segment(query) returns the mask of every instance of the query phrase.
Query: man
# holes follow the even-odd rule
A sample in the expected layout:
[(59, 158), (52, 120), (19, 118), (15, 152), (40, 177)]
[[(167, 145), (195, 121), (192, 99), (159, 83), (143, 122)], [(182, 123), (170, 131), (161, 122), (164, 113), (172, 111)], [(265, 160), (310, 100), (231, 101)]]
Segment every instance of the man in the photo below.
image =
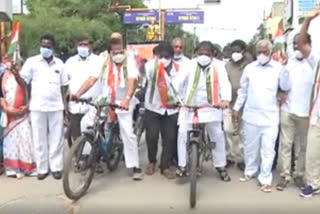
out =
[[(313, 71), (309, 61), (303, 57), (302, 53), (298, 48), (299, 33), (294, 38), (293, 45), (295, 56), (288, 61), (286, 68), (290, 72), (291, 89), (288, 94), (287, 98), (281, 108), (280, 129), (279, 160), (281, 164), (280, 173), (281, 179), (277, 186), (277, 190), (282, 191), (287, 187), (291, 179), (291, 175), (292, 173), (295, 183), (299, 188), (299, 189), (303, 187), (303, 180), (305, 168), (305, 156), (307, 140), (309, 107), (309, 99), (305, 99), (311, 96), (313, 79), (314, 78)], [(293, 144), (294, 142), (294, 156), (295, 161), (293, 173), (291, 172)], [(311, 39), (308, 35), (308, 43), (311, 44)]]
[[(119, 39), (123, 45), (123, 39), (122, 35), (118, 32), (114, 32), (113, 33), (112, 32), (110, 36), (110, 40), (113, 39)], [(109, 51), (108, 49), (104, 51), (99, 55), (99, 56), (103, 58), (104, 59), (108, 58), (109, 56)]]
[[(88, 37), (84, 36), (79, 36), (76, 43), (77, 51), (78, 53), (68, 59), (65, 65), (65, 71), (68, 75), (69, 79), (69, 90), (70, 94), (75, 94), (80, 88), (87, 79), (93, 74), (101, 72), (101, 59), (97, 56), (92, 53), (92, 48), (91, 43)], [(68, 109), (70, 113), (71, 130), (71, 135), (73, 140), (77, 139), (81, 134), (80, 128), (80, 124), (81, 120), (85, 113), (87, 113), (89, 109), (89, 105), (82, 103), (76, 103), (72, 101), (69, 104)], [(81, 98), (91, 98), (95, 99), (100, 93), (100, 85), (98, 81), (91, 89), (81, 96)]]
[(40, 55), (29, 58), (25, 63), (18, 77), (18, 82), (23, 84), (25, 83), (30, 85), (31, 89), (30, 106), (29, 105), (33, 139), (35, 151), (34, 150), (39, 181), (44, 179), (49, 175), (49, 169), (55, 179), (60, 179), (62, 175), (63, 165), (63, 113), (64, 107), (62, 91), (62, 87), (67, 85), (68, 81), (67, 75), (64, 71), (64, 63), (53, 55), (54, 52), (55, 40), (53, 36), (49, 34), (45, 34), (40, 39)]
[[(240, 88), (238, 91), (238, 96), (235, 104), (233, 108), (233, 121), (238, 124), (239, 111), (243, 108), (243, 117), (242, 115), (243, 125), (244, 151), (245, 165), (244, 177), (239, 180), (243, 182), (248, 181), (254, 177), (259, 171), (258, 180), (261, 185), (261, 191), (268, 193), (271, 192), (272, 174), (272, 167), (275, 154), (275, 143), (277, 138), (279, 122), (279, 105), (277, 99), (278, 88), (286, 92), (290, 87), (288, 82), (289, 76), (287, 71), (282, 72), (282, 65), (276, 62), (271, 59), (272, 49), (272, 43), (268, 40), (262, 40), (257, 43), (256, 48), (257, 60), (248, 65), (243, 72), (240, 82)], [(259, 168), (259, 159), (261, 159), (261, 163)]]
[[(137, 84), (138, 70), (134, 59), (126, 55), (121, 40), (117, 39), (111, 39), (110, 44), (110, 57), (107, 63), (103, 66), (104, 71), (103, 80), (103, 96), (107, 97), (112, 103), (116, 103), (120, 102), (120, 105), (123, 110), (116, 110), (116, 112), (120, 127), (120, 133), (124, 146), (124, 154), (126, 166), (128, 168), (133, 168), (133, 180), (142, 180), (143, 176), (142, 171), (139, 166), (139, 159), (137, 143), (137, 139), (133, 132), (133, 111), (138, 101), (135, 97), (133, 97)], [(81, 87), (73, 97), (73, 99), (77, 100), (93, 86), (97, 82), (99, 75), (95, 74), (90, 77)], [(110, 112), (111, 120), (114, 113)]]
[(172, 59), (174, 54), (173, 49), (169, 44), (165, 43), (159, 45), (158, 48), (159, 58), (149, 61), (146, 65), (147, 82), (148, 81), (145, 99), (145, 107), (147, 110), (145, 116), (146, 138), (148, 153), (149, 164), (147, 165), (146, 172), (147, 175), (154, 175), (156, 168), (158, 143), (159, 133), (161, 133), (162, 139), (162, 152), (160, 166), (161, 172), (167, 179), (175, 179), (175, 173), (170, 168), (170, 164), (175, 155), (177, 144), (177, 135), (178, 127), (177, 129), (178, 109), (176, 108), (170, 109), (166, 108), (170, 105), (177, 103), (176, 92), (172, 87), (172, 81), (176, 78), (179, 71), (179, 66)]
[[(214, 58), (214, 48), (211, 42), (204, 41), (200, 43), (197, 49), (197, 58), (191, 61), (186, 70), (179, 72), (174, 84), (177, 91), (187, 82), (187, 87), (183, 96), (184, 101), (186, 105), (197, 106), (208, 106), (198, 110), (199, 122), (205, 124), (210, 140), (216, 143), (216, 147), (212, 151), (214, 161), (213, 162), (214, 166), (218, 172), (221, 180), (227, 182), (231, 180), (226, 168), (225, 140), (222, 129), (222, 109), (227, 108), (231, 99), (231, 88), (225, 68), (224, 63)], [(180, 109), (178, 123), (180, 126), (178, 136), (178, 161), (179, 167), (177, 171), (177, 176), (186, 176), (187, 154), (187, 132), (192, 129), (192, 125), (194, 113), (189, 111), (184, 108)], [(210, 106), (220, 106), (221, 110)]]
[[(310, 113), (310, 125), (308, 133), (307, 142), (306, 155), (305, 172), (306, 186), (301, 190), (300, 196), (308, 198), (311, 197), (320, 192), (320, 158), (319, 154), (320, 148), (320, 122), (319, 118), (320, 114), (319, 96), (320, 68), (319, 56), (315, 54), (312, 50), (309, 38), (307, 33), (310, 24), (313, 19), (320, 15), (320, 8), (317, 8), (308, 15), (305, 20), (303, 24), (299, 35), (298, 44), (298, 48), (302, 53), (303, 57), (306, 58), (309, 63), (314, 70), (314, 77), (311, 100)], [(308, 99), (307, 94), (305, 99)]]
[(174, 51), (174, 55), (173, 57), (174, 61), (180, 65), (184, 64), (182, 63), (187, 63), (191, 60), (185, 56), (184, 55), (184, 44), (181, 38), (174, 38), (172, 42), (172, 46)]
[(237, 92), (240, 87), (240, 79), (243, 73), (244, 68), (250, 63), (252, 62), (252, 59), (246, 55), (246, 45), (244, 41), (240, 40), (236, 40), (231, 43), (231, 60), (226, 63), (226, 68), (231, 85), (232, 89), (232, 99), (230, 105), (228, 109), (224, 110), (223, 126), (225, 133), (226, 140), (227, 160), (230, 163), (238, 162), (237, 163), (238, 168), (242, 171), (244, 170), (243, 145), (242, 140), (240, 137), (240, 126), (236, 126), (232, 121), (232, 109), (234, 105), (237, 98)]
[(150, 24), (148, 26), (146, 34), (146, 40), (149, 41), (155, 41), (159, 40), (160, 34), (160, 28), (157, 22), (155, 21), (157, 20), (151, 20)]

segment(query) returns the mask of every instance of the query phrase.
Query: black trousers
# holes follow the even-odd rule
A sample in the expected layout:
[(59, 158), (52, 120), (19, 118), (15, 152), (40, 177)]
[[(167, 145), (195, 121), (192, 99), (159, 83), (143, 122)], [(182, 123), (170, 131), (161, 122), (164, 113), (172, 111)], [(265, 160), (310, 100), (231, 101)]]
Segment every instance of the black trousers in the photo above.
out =
[(76, 140), (81, 134), (81, 126), (80, 128), (81, 119), (83, 118), (84, 114), (70, 114), (70, 120), (71, 126), (70, 130), (71, 134), (73, 140)]
[(150, 163), (156, 163), (157, 161), (158, 142), (159, 134), (160, 132), (162, 139), (162, 152), (161, 156), (160, 167), (161, 171), (169, 168), (172, 161), (175, 157), (177, 149), (177, 137), (178, 127), (177, 125), (178, 113), (173, 115), (167, 115), (167, 113), (163, 115), (147, 110), (145, 114), (146, 138), (148, 154), (148, 158)]

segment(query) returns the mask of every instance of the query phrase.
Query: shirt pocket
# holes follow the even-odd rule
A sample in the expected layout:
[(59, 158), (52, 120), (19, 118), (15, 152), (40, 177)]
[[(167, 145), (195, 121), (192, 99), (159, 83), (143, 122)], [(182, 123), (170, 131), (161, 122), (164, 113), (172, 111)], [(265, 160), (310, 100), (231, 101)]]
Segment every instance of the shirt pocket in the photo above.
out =
[(49, 78), (49, 84), (57, 86), (60, 86), (61, 82), (60, 80), (61, 72), (60, 70), (53, 70), (50, 75)]

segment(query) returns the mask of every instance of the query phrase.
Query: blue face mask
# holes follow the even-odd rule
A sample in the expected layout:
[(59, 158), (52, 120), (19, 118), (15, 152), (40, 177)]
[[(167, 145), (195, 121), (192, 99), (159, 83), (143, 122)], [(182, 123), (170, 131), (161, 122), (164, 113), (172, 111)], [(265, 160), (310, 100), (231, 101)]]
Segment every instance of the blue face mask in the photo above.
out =
[(53, 50), (48, 48), (42, 47), (40, 47), (40, 51), (41, 55), (45, 58), (49, 58), (52, 57), (53, 53)]
[(90, 51), (88, 47), (78, 46), (77, 48), (78, 54), (79, 56), (85, 58), (89, 56), (90, 55)]

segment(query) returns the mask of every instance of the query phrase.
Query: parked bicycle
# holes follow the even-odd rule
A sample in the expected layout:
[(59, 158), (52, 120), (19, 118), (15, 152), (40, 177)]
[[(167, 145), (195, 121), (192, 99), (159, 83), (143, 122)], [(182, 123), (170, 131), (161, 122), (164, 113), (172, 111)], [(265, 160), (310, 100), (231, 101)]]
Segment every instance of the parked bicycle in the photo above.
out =
[[(96, 104), (86, 99), (81, 99), (77, 102), (83, 102), (95, 107), (97, 111), (95, 115), (93, 126), (87, 128), (87, 130), (83, 132), (81, 136), (74, 141), (70, 151), (65, 160), (63, 182), (63, 188), (67, 197), (73, 200), (77, 200), (83, 196), (89, 188), (96, 170), (97, 161), (98, 162), (103, 159), (106, 163), (108, 169), (112, 171), (116, 169), (123, 155), (123, 145), (120, 136), (119, 126), (117, 122), (112, 125), (112, 130), (105, 130), (107, 118), (107, 108), (119, 108), (119, 105), (108, 103), (101, 104), (103, 103)], [(108, 142), (106, 152), (104, 148), (106, 139)], [(110, 136), (105, 136), (105, 132), (111, 134)]]

